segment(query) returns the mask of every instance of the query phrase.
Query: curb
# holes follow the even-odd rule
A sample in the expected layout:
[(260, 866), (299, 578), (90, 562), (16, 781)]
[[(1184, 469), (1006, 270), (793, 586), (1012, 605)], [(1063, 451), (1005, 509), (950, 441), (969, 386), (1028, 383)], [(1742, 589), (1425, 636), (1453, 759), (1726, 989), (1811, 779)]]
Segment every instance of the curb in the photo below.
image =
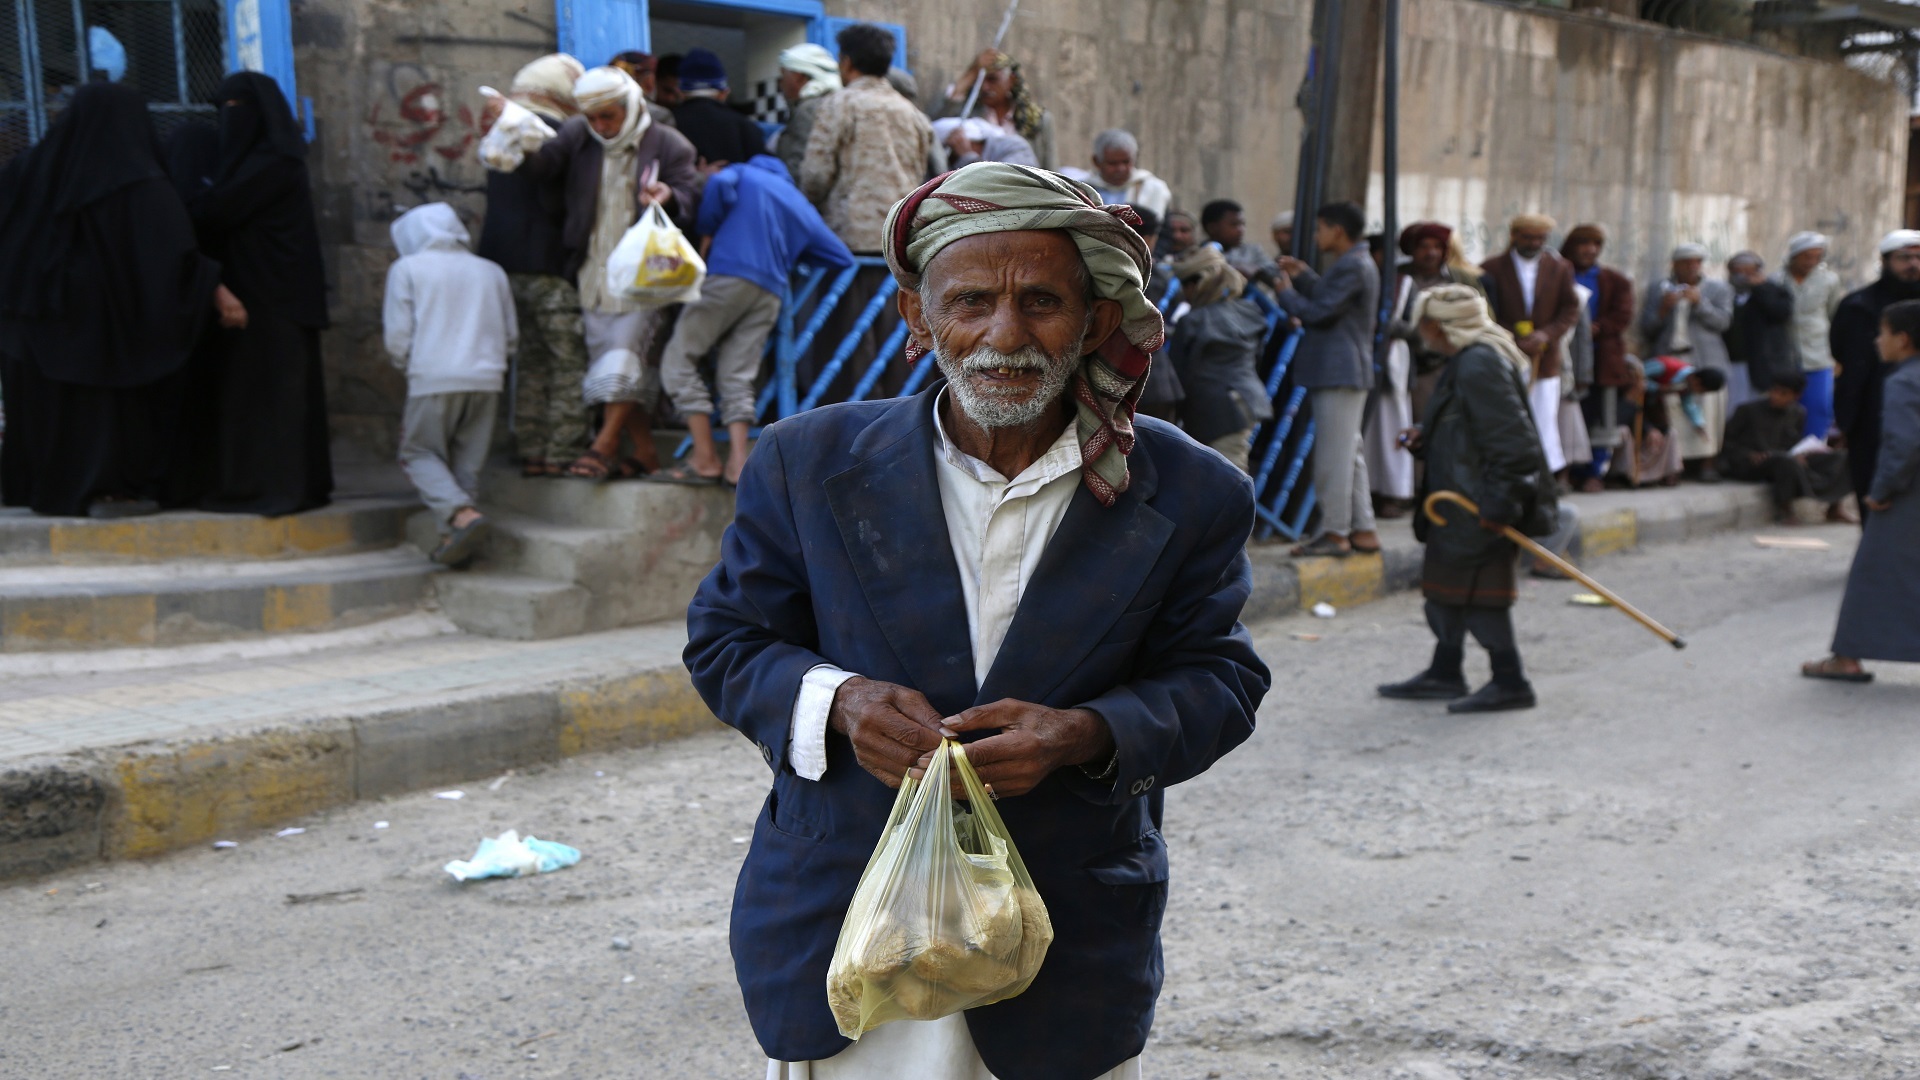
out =
[[(641, 670), (467, 695), (364, 713), (322, 713), (273, 725), (23, 762), (0, 771), (0, 881), (43, 874), (104, 859), (152, 856), (271, 826), (342, 804), (469, 780), (574, 755), (635, 747), (719, 727), (677, 662)], [(1343, 609), (1418, 587), (1421, 546), (1403, 541), (1374, 556), (1293, 560), (1279, 544), (1252, 549), (1253, 589), (1243, 616), (1250, 621), (1290, 614), (1322, 601)], [(1586, 558), (1767, 523), (1771, 512), (1764, 488), (1711, 488), (1652, 508), (1605, 508), (1583, 511), (1580, 534)]]
[(0, 881), (44, 874), (100, 860), (155, 855), (277, 825), (328, 807), (481, 777), (574, 755), (639, 746), (718, 727), (678, 664), (609, 676), (491, 692), (361, 714), (313, 715), (267, 727), (27, 761), (0, 771)]

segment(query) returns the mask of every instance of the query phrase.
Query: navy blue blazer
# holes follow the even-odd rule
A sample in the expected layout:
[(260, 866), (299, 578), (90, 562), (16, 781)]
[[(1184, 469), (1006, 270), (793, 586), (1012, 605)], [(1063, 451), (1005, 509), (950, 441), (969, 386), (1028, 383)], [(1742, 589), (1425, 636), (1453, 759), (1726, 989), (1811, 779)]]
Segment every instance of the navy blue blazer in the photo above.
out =
[(790, 1061), (826, 1059), (847, 1048), (827, 1005), (825, 984), (831, 953), (860, 876), (879, 838), (895, 794), (858, 765), (848, 738), (829, 729), (826, 773), (818, 783), (798, 777), (787, 763), (792, 711), (804, 673), (823, 663), (920, 690), (945, 715), (1004, 698), (1095, 710), (1108, 721), (1119, 750), (1117, 780), (1103, 786), (1068, 768), (998, 807), (1051, 913), (1057, 936), (1037, 978), (1022, 996), (966, 1013), (981, 1058), (1002, 1080), (1065, 1080), (1096, 1076), (1143, 1051), (1162, 979), (1159, 926), (1167, 895), (1168, 859), (1160, 828), (1163, 788), (1197, 775), (1248, 737), (1270, 677), (1238, 618), (1252, 585), (1245, 545), (1253, 520), (1252, 485), (1222, 458), (1159, 420), (1138, 419), (1129, 490), (1106, 509), (1082, 486), (1036, 569), (984, 686), (976, 686), (963, 593), (937, 488), (932, 390), (911, 398), (837, 405), (794, 416), (766, 429), (742, 477), (721, 560), (690, 604), (686, 665), (711, 710), (756, 743), (775, 774), (735, 891), (731, 948), (750, 1021), (769, 1057)]

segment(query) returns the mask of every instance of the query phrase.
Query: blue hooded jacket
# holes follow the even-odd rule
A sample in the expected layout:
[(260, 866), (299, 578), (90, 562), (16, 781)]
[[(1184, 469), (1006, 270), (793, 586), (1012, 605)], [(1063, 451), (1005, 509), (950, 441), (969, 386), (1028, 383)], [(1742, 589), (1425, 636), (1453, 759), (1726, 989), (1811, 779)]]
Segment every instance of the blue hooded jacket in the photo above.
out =
[(708, 179), (696, 222), (699, 233), (713, 238), (707, 261), (708, 275), (737, 277), (752, 282), (777, 296), (784, 296), (795, 265), (802, 261), (820, 267), (843, 268), (854, 265), (853, 255), (790, 178), (786, 166), (775, 156), (760, 154), (743, 163), (732, 164)]

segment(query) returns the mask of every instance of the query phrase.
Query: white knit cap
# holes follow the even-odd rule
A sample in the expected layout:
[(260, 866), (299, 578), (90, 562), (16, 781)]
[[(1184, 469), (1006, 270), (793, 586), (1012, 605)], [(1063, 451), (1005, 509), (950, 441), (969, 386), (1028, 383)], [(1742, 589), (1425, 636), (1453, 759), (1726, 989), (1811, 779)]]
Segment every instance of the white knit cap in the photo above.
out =
[(1880, 254), (1884, 255), (1910, 247), (1920, 247), (1920, 230), (1900, 229), (1888, 233), (1881, 240), (1878, 249)]
[(1707, 248), (1703, 245), (1689, 242), (1678, 245), (1672, 251), (1671, 259), (1675, 261), (1699, 259), (1703, 260), (1707, 258), (1709, 253)]
[(1791, 236), (1788, 241), (1787, 252), (1789, 259), (1807, 250), (1818, 249), (1825, 249), (1830, 246), (1828, 237), (1818, 232), (1812, 231), (1802, 231)]

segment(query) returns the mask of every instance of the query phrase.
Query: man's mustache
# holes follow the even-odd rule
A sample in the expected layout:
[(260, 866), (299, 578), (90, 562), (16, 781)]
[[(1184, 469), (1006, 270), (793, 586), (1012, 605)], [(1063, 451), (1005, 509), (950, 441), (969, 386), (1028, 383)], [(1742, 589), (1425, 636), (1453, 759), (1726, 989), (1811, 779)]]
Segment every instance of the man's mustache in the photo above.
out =
[(1028, 346), (1010, 355), (987, 347), (982, 347), (960, 360), (959, 366), (962, 371), (970, 374), (1005, 369), (1014, 371), (1033, 370), (1043, 371), (1056, 363), (1035, 346)]

